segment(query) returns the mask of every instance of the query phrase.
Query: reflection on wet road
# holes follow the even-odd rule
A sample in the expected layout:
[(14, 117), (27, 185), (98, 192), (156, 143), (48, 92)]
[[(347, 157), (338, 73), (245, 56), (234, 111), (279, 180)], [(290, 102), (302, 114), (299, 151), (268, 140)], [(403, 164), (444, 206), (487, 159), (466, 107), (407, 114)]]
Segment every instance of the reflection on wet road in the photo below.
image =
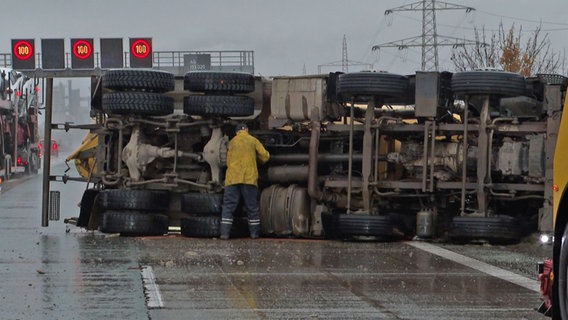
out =
[(451, 319), (523, 319), (540, 318), (532, 309), (538, 296), (533, 290), (529, 290), (428, 253), (403, 243), (359, 243), (265, 239), (253, 241), (247, 239), (224, 242), (217, 240), (170, 237), (162, 239), (142, 239), (143, 246), (142, 263), (153, 265), (165, 303), (165, 309), (150, 311), (158, 319), (176, 318), (184, 310), (192, 310), (186, 318), (193, 319)]
[[(480, 268), (462, 263), (410, 243), (351, 242), (287, 239), (234, 239), (229, 241), (190, 238), (174, 235), (165, 237), (127, 238), (82, 231), (73, 226), (68, 234), (62, 222), (52, 222), (49, 228), (41, 228), (41, 176), (29, 178), (0, 195), (0, 315), (4, 319), (543, 319), (533, 309), (538, 303), (537, 282), (520, 275), (516, 280), (526, 281), (527, 287), (501, 279), (505, 275), (482, 264)], [(83, 190), (81, 184), (55, 185), (62, 190), (62, 218), (77, 216), (77, 203)]]
[[(60, 222), (52, 222), (49, 228), (41, 228), (41, 176), (34, 176), (21, 181), (13, 182), (13, 187), (5, 188), (0, 196), (0, 319), (148, 319), (140, 277), (138, 259), (139, 253), (138, 248), (140, 242), (135, 239), (123, 239), (116, 237), (101, 237), (75, 229), (66, 234), (64, 224)], [(77, 210), (77, 198), (69, 197), (62, 199), (62, 215)], [(64, 186), (70, 194), (81, 195), (82, 189), (77, 184)]]

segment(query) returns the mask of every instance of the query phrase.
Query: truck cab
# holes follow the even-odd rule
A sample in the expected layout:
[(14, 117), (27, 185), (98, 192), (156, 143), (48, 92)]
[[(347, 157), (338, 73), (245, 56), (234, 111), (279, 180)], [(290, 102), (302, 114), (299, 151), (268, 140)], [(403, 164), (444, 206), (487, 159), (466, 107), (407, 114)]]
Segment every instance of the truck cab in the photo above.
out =
[[(562, 115), (561, 119), (556, 144), (553, 166), (553, 183), (552, 187), (553, 197), (553, 213), (554, 231), (552, 239), (553, 247), (553, 254), (552, 258), (538, 264), (538, 279), (540, 283), (540, 291), (542, 303), (538, 310), (542, 313), (555, 319), (568, 319), (568, 213), (568, 169), (566, 165), (568, 162), (568, 117)], [(568, 109), (568, 100), (566, 94), (566, 80), (564, 80), (564, 110)]]

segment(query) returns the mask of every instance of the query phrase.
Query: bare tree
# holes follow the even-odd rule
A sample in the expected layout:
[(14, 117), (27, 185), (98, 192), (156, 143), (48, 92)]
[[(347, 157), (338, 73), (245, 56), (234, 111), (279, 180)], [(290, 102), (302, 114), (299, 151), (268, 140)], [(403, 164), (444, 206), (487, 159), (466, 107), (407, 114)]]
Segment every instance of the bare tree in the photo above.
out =
[(455, 47), (452, 51), (451, 60), (452, 60), (457, 71), (463, 71), (484, 68), (497, 68), (499, 61), (499, 40), (496, 34), (492, 34), (489, 39), (485, 31), (484, 26), (481, 30), (474, 28), (476, 46), (463, 46)]
[(519, 73), (525, 76), (535, 75), (541, 73), (556, 73), (564, 71), (565, 62), (565, 57), (555, 52), (551, 49), (551, 44), (548, 34), (541, 35), (541, 26), (537, 27), (531, 34), (524, 44), (523, 42), (522, 31), (522, 26), (516, 32), (514, 23), (506, 32), (502, 24), (500, 24), (499, 31), (488, 36), (484, 28), (480, 30), (474, 28), (475, 38), (477, 45), (465, 47), (457, 47), (453, 49), (451, 58), (457, 71), (473, 70), (483, 68), (494, 68), (506, 71)]

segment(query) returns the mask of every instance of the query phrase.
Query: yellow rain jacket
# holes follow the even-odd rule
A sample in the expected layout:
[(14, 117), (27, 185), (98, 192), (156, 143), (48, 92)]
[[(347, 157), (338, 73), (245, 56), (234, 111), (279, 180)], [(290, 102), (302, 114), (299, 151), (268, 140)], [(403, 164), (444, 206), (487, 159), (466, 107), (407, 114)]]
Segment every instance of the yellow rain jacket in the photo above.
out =
[(225, 185), (227, 186), (237, 184), (248, 184), (257, 186), (258, 175), (257, 162), (257, 155), (259, 161), (262, 163), (266, 163), (269, 159), (270, 156), (268, 151), (263, 146), (258, 139), (250, 135), (245, 130), (239, 130), (233, 140), (232, 138), (228, 145), (227, 158), (227, 169), (225, 179)]

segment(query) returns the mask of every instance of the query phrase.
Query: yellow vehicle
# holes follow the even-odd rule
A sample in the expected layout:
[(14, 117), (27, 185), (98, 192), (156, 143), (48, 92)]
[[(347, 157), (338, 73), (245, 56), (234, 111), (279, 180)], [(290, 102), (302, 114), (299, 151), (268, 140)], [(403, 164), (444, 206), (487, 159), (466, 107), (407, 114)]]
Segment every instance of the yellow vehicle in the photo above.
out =
[[(538, 265), (541, 298), (543, 301), (539, 311), (555, 319), (568, 319), (568, 243), (565, 238), (568, 237), (568, 193), (567, 189), (568, 181), (568, 169), (566, 166), (568, 159), (568, 117), (561, 117), (560, 124), (556, 143), (555, 154), (553, 164), (553, 183), (552, 187), (553, 195), (553, 219), (554, 223), (553, 254), (552, 259), (548, 259)], [(564, 111), (568, 105), (568, 101), (565, 94), (564, 107)]]

